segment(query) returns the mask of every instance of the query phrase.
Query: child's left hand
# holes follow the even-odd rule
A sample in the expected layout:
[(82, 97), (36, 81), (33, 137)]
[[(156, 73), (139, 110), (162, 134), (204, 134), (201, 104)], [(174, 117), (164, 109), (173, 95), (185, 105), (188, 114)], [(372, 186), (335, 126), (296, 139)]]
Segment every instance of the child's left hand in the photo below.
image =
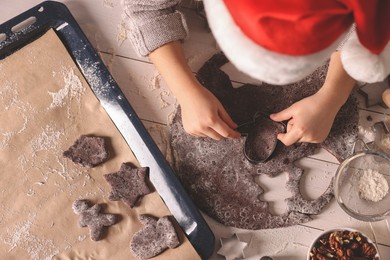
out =
[(327, 95), (320, 91), (315, 94), (299, 101), (295, 103), (286, 109), (277, 113), (270, 115), (270, 118), (275, 121), (279, 122), (288, 120), (286, 133), (279, 134), (277, 138), (287, 146), (291, 145), (297, 142), (322, 143), (325, 140), (329, 133), (336, 115), (340, 107), (340, 104)]

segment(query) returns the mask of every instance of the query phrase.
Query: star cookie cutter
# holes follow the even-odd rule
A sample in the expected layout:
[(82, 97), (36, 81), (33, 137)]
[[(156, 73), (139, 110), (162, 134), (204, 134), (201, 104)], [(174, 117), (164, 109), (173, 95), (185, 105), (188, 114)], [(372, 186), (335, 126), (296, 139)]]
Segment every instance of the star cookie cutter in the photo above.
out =
[(225, 257), (226, 260), (229, 260), (244, 259), (245, 257), (244, 249), (247, 247), (248, 243), (240, 240), (236, 233), (235, 233), (230, 237), (221, 237), (220, 239), (221, 247), (218, 251), (217, 254), (221, 256)]
[(246, 140), (244, 146), (244, 155), (247, 160), (253, 164), (257, 164), (266, 162), (270, 158), (274, 152), (279, 141), (276, 137), (277, 133), (275, 133), (275, 138), (271, 144), (266, 145), (265, 149), (261, 155), (256, 157), (250, 149), (251, 149), (250, 145), (254, 142), (253, 138), (254, 130), (258, 123), (273, 124), (273, 126), (279, 130), (278, 133), (286, 132), (287, 127), (284, 122), (277, 122), (270, 119), (269, 114), (261, 111), (257, 111), (251, 120), (240, 125), (235, 129), (241, 133), (241, 136), (246, 136)]

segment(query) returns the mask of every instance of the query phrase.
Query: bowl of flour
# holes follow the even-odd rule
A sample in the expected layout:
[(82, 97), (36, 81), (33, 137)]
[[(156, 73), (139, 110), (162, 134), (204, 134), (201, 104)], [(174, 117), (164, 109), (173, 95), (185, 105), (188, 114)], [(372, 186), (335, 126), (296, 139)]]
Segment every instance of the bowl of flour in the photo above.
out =
[(336, 173), (334, 185), (334, 192), (338, 203), (344, 211), (354, 218), (364, 221), (378, 221), (383, 219), (390, 214), (390, 195), (389, 191), (390, 179), (390, 157), (386, 154), (379, 152), (367, 150), (356, 154), (346, 159), (339, 167)]

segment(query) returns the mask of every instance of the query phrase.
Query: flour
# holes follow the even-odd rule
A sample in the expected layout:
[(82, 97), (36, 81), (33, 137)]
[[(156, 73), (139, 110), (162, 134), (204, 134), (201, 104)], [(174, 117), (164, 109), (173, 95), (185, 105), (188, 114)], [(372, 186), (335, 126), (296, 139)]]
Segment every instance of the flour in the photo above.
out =
[(383, 175), (378, 172), (371, 169), (367, 169), (369, 170), (365, 170), (360, 178), (358, 185), (360, 197), (367, 200), (375, 202), (377, 202), (381, 200), (387, 195), (389, 188), (388, 183), (386, 179)]
[(58, 148), (58, 143), (60, 139), (60, 137), (64, 135), (64, 131), (59, 131), (52, 125), (46, 125), (46, 126), (43, 130), (43, 131), (37, 138), (32, 141), (32, 144), (33, 156), (36, 156), (36, 153), (40, 151), (57, 150)]
[(156, 75), (153, 75), (150, 81), (149, 88), (153, 91), (161, 88), (161, 82), (162, 78), (161, 73), (160, 75), (157, 71), (157, 73), (154, 74)]
[(110, 0), (104, 0), (103, 3), (104, 8), (105, 7), (112, 8), (114, 7), (114, 3)]
[(102, 99), (109, 96), (111, 92), (111, 87), (110, 83), (113, 83), (111, 82), (103, 82), (100, 76), (99, 65), (98, 63), (93, 63), (93, 64), (88, 60), (87, 59), (81, 68), (86, 68), (86, 69), (82, 71), (82, 72), (89, 84), (96, 96)]
[(69, 100), (76, 99), (79, 103), (83, 93), (85, 92), (85, 89), (81, 82), (79, 77), (75, 74), (73, 69), (70, 69), (70, 70), (63, 72), (64, 86), (64, 87), (57, 92), (48, 92), (49, 94), (52, 98), (52, 102), (49, 107), (49, 109), (66, 106), (64, 105), (67, 104), (67, 100)]
[(390, 136), (387, 135), (386, 137), (381, 140), (381, 148), (387, 153), (389, 153), (390, 151)]
[(10, 246), (8, 252), (11, 252), (15, 247), (23, 248), (28, 254), (32, 260), (48, 259), (52, 259), (53, 256), (59, 253), (58, 249), (54, 245), (52, 240), (46, 239), (42, 239), (36, 236), (29, 231), (33, 225), (32, 221), (35, 217), (35, 215), (30, 215), (27, 221), (20, 223), (13, 228), (6, 231), (5, 234), (2, 234), (2, 239), (4, 243)]
[(128, 39), (126, 23), (122, 20), (120, 24), (118, 26), (118, 31), (116, 39), (117, 40), (118, 46), (121, 46), (126, 39)]
[(0, 110), (2, 111), (2, 115), (8, 120), (14, 119), (11, 124), (4, 124), (0, 125), (0, 150), (4, 150), (9, 147), (12, 138), (16, 135), (20, 134), (27, 129), (28, 122), (28, 118), (27, 113), (34, 114), (35, 112), (33, 107), (27, 103), (19, 99), (19, 94), (17, 90), (17, 85), (15, 82), (5, 81), (0, 86)]
[(160, 104), (160, 109), (163, 109), (168, 107), (172, 104), (166, 100), (166, 97), (169, 96), (167, 91), (163, 92), (160, 93), (158, 97)]
[(8, 132), (4, 132), (6, 133), (1, 133), (0, 146), (0, 150), (4, 150), (9, 147), (9, 144), (11, 139), (14, 134), (15, 133)]

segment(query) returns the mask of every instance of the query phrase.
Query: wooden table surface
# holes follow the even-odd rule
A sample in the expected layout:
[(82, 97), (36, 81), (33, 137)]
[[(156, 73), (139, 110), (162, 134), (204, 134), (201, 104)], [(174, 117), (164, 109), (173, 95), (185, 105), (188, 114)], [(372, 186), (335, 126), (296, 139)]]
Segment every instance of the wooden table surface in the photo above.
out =
[[(168, 117), (173, 111), (176, 104), (175, 99), (170, 92), (154, 67), (147, 58), (139, 57), (134, 51), (127, 37), (123, 21), (123, 12), (119, 0), (63, 0), (74, 16), (90, 41), (99, 53), (129, 101), (163, 152), (165, 151), (166, 129)], [(310, 244), (317, 235), (324, 230), (342, 226), (357, 229), (375, 238), (369, 223), (359, 221), (352, 218), (343, 211), (334, 199), (310, 222), (286, 228), (252, 231), (226, 227), (216, 222), (204, 215), (215, 235), (216, 239), (215, 251), (211, 259), (225, 259), (216, 253), (220, 248), (220, 238), (231, 237), (235, 232), (241, 241), (248, 243), (244, 250), (246, 259), (260, 259), (261, 256), (268, 255), (276, 259), (306, 259), (307, 252)], [(339, 164), (334, 157), (324, 150), (319, 150), (316, 155), (301, 159), (296, 163), (305, 169), (305, 174), (300, 184), (302, 194), (309, 199), (315, 199), (323, 193), (334, 175)], [(184, 44), (186, 57), (194, 73), (213, 54), (219, 50), (211, 34), (206, 31), (201, 20), (191, 8), (183, 7), (182, 9), (187, 18), (191, 34)], [(284, 187), (287, 180), (287, 174), (283, 173), (273, 179), (262, 175), (259, 181), (266, 187), (266, 191), (260, 198), (270, 202), (271, 212), (282, 215), (286, 208), (285, 198), (291, 195)], [(0, 24), (41, 2), (40, 0), (0, 0)], [(360, 122), (361, 128), (367, 130), (374, 121), (389, 120), (388, 115), (390, 111), (379, 106), (375, 106), (366, 109), (362, 98), (360, 105)], [(382, 259), (390, 259), (390, 234), (384, 221), (372, 223)], [(223, 67), (235, 84), (257, 82), (236, 71), (230, 64)], [(373, 119), (370, 123), (366, 119), (369, 114)]]

